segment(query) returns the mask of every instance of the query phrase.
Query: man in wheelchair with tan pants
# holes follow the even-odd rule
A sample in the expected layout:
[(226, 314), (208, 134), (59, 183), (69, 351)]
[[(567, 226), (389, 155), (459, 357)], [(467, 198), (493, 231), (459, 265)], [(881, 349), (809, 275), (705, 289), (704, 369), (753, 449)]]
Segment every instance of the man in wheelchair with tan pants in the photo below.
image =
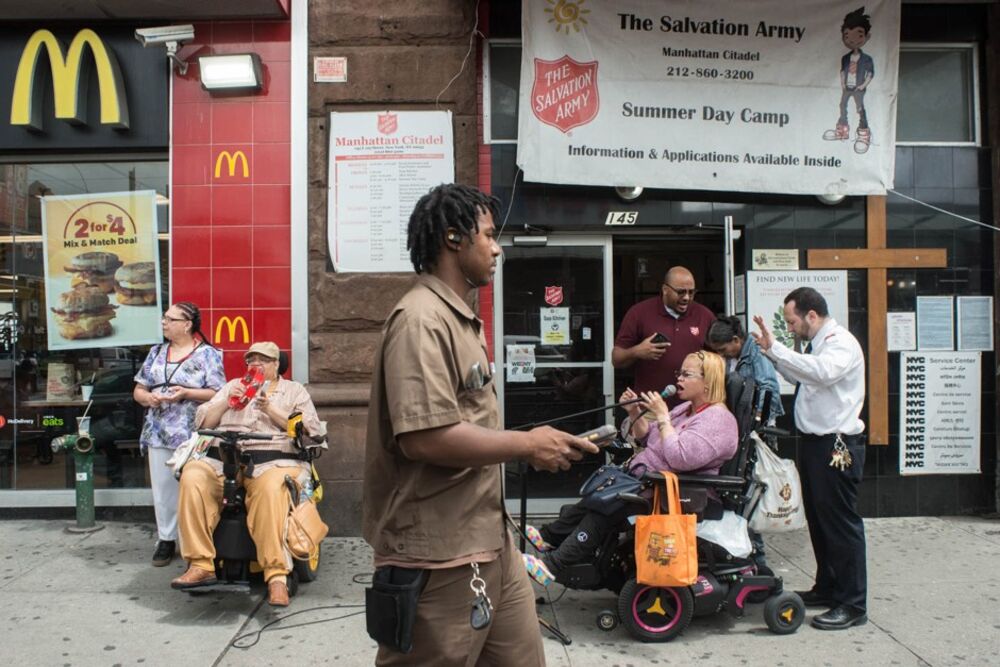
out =
[[(246, 351), (245, 357), (249, 370), (262, 370), (264, 382), (252, 399), (246, 402), (247, 387), (241, 379), (231, 380), (196, 412), (195, 429), (214, 429), (273, 434), (271, 440), (249, 440), (241, 443), (242, 483), (246, 490), (247, 526), (257, 550), (257, 561), (263, 569), (268, 588), (268, 602), (273, 606), (285, 607), (289, 604), (287, 577), (293, 564), (284, 543), (284, 529), (289, 510), (289, 492), (284, 480), (287, 475), (302, 485), (310, 476), (310, 465), (286, 432), (290, 414), (300, 412), (305, 433), (319, 434), (325, 431), (307, 391), (301, 384), (278, 376), (280, 349), (272, 342), (256, 342)], [(223, 469), (217, 448), (212, 447), (205, 458), (186, 462), (180, 480), (178, 517), (181, 552), (189, 564), (187, 571), (170, 583), (173, 588), (184, 591), (217, 583), (213, 532), (219, 522), (223, 492)]]

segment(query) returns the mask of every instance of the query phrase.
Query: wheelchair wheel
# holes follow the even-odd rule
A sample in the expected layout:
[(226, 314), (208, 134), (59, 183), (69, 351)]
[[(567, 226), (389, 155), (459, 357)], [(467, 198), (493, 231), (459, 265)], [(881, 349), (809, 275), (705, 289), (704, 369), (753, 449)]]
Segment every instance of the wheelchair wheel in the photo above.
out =
[(773, 633), (781, 635), (792, 634), (800, 627), (805, 617), (805, 606), (799, 595), (789, 591), (785, 591), (768, 599), (765, 604), (763, 612), (764, 619), (768, 627)]
[(598, 613), (596, 620), (596, 624), (599, 629), (606, 632), (611, 632), (618, 626), (619, 622), (617, 613), (609, 608)]
[(640, 584), (632, 577), (626, 583), (619, 596), (618, 606), (619, 616), (623, 624), (630, 634), (642, 641), (651, 642), (665, 642), (674, 639), (690, 624), (694, 610), (694, 599), (688, 587), (657, 587)]
[(314, 581), (317, 577), (321, 554), (321, 545), (317, 545), (315, 549), (308, 560), (294, 560), (293, 569), (301, 582), (306, 583)]

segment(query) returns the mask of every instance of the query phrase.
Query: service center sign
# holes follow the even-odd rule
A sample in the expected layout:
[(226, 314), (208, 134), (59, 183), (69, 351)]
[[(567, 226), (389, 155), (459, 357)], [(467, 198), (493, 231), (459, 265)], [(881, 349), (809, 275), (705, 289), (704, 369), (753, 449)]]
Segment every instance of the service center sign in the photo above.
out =
[(717, 0), (575, 0), (523, 0), (518, 160), (528, 181), (570, 184), (806, 194), (884, 195), (893, 176), (900, 9), (900, 1), (761, 0), (739, 3)]

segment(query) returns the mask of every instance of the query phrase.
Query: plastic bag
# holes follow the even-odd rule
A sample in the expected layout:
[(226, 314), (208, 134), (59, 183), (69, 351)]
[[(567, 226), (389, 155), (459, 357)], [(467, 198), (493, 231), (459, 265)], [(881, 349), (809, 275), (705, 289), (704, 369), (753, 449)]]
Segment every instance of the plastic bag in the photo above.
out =
[(697, 524), (697, 536), (722, 547), (733, 556), (739, 558), (746, 558), (753, 551), (747, 527), (747, 520), (743, 517), (730, 510), (725, 510), (721, 520), (705, 520)]
[(779, 458), (759, 437), (756, 433), (751, 433), (756, 445), (758, 460), (754, 468), (753, 477), (764, 489), (759, 502), (749, 522), (750, 527), (757, 532), (768, 533), (786, 532), (803, 528), (806, 524), (799, 474), (793, 461)]

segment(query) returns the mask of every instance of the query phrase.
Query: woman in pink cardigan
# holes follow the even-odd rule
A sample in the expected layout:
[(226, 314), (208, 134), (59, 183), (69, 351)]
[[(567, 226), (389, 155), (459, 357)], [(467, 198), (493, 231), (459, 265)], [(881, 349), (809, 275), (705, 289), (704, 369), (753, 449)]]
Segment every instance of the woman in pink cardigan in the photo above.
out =
[[(725, 405), (725, 363), (718, 354), (700, 351), (687, 355), (677, 376), (678, 396), (683, 402), (671, 411), (657, 392), (642, 392), (642, 401), (627, 408), (633, 432), (639, 442), (645, 440), (645, 449), (631, 459), (628, 465), (629, 472), (638, 477), (648, 470), (709, 475), (718, 474), (721, 465), (736, 454), (738, 443), (738, 428), (736, 420)], [(563, 506), (557, 520), (537, 530), (528, 526), (528, 537), (544, 556), (540, 558), (525, 554), (525, 567), (538, 583), (547, 584), (559, 578), (559, 573), (568, 566), (587, 561), (605, 540), (609, 532), (625, 520), (627, 511), (608, 516), (588, 510), (579, 504)], [(628, 401), (639, 397), (630, 389), (626, 389), (620, 400)], [(642, 415), (647, 412), (656, 419), (650, 422)]]

